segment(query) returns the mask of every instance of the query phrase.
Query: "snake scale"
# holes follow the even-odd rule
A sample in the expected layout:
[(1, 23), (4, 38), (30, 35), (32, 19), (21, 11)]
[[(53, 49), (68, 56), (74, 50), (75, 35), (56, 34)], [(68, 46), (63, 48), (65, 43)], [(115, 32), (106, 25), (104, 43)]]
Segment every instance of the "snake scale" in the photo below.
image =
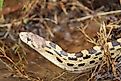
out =
[[(76, 53), (68, 53), (63, 50), (62, 49), (61, 47), (54, 43), (50, 41), (48, 41), (41, 37), (37, 35), (30, 32), (21, 32), (19, 35), (20, 39), (26, 44), (35, 50), (40, 54), (53, 63), (59, 67), (65, 70), (76, 73), (82, 73), (88, 70), (93, 68), (94, 67), (101, 61), (104, 54), (104, 52), (102, 48), (101, 50), (101, 46), (95, 46), (89, 49), (86, 49)], [(116, 57), (117, 59), (118, 60), (121, 56), (120, 52), (121, 48), (121, 38), (118, 39), (107, 43), (108, 47), (109, 45), (109, 50), (111, 54), (111, 58), (115, 59)]]

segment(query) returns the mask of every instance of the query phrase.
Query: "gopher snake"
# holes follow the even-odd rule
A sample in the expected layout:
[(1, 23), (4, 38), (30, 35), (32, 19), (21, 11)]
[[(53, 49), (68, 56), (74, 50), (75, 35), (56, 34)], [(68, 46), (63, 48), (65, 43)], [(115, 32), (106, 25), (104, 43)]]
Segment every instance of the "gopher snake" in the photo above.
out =
[[(47, 41), (43, 38), (30, 32), (21, 32), (19, 35), (21, 40), (29, 46), (35, 50), (40, 54), (53, 63), (61, 68), (66, 70), (69, 71), (77, 73), (81, 73), (94, 67), (95, 67), (98, 62), (101, 61), (104, 54), (104, 52), (102, 48), (101, 50), (101, 46), (95, 46), (89, 49), (83, 50), (77, 53), (68, 53), (62, 50), (63, 49), (56, 44), (51, 42), (52, 41)], [(118, 39), (107, 43), (108, 44), (111, 55), (111, 58), (119, 58), (120, 56), (120, 54), (119, 50), (121, 49), (121, 38)]]

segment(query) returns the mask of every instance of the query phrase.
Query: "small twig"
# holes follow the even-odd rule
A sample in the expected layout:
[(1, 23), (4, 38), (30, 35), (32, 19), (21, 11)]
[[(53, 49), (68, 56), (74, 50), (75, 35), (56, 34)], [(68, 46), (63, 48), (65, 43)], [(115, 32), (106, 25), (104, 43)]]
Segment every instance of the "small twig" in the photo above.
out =
[(84, 17), (73, 19), (70, 20), (70, 22), (78, 21), (78, 22), (86, 20), (94, 17), (107, 15), (119, 13), (121, 13), (121, 10), (115, 10), (117, 11), (104, 12), (100, 12), (92, 15), (88, 15)]

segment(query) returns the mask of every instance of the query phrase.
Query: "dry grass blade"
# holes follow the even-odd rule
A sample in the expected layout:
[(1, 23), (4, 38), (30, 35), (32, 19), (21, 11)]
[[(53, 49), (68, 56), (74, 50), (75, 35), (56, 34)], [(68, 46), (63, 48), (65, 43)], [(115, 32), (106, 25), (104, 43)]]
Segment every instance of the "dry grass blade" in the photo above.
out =
[(33, 1), (28, 1), (25, 5), (24, 3), (23, 9), (25, 9), (24, 14), (25, 12), (26, 16), (27, 18), (28, 16), (36, 5), (38, 2), (39, 4), (39, 0), (31, 0)]
[(85, 31), (86, 27), (82, 28), (79, 28), (82, 33), (87, 39), (87, 41), (95, 45), (99, 45), (95, 42), (95, 39), (90, 38), (86, 33)]
[(19, 74), (22, 75), (23, 75), (18, 68), (13, 60), (7, 56), (5, 51), (4, 46), (2, 47), (0, 47), (0, 53), (1, 51), (2, 55), (0, 55), (1, 58), (5, 58), (6, 59), (11, 63), (15, 66), (14, 67)]
[(52, 79), (51, 81), (55, 81), (67, 72), (64, 72), (62, 73), (58, 76)]
[[(99, 41), (98, 39), (99, 44), (102, 48), (103, 49), (102, 53), (104, 54), (103, 58), (102, 62), (103, 61), (100, 67), (99, 66), (100, 70), (99, 68), (97, 73), (102, 70), (100, 69), (105, 65), (107, 65), (108, 68), (113, 68), (111, 69), (113, 73), (113, 74), (115, 77), (116, 79), (117, 77), (116, 68), (112, 60), (111, 59), (111, 54), (109, 50), (109, 46), (107, 45), (107, 41), (110, 36), (111, 32), (113, 28), (114, 27), (111, 27), (108, 34), (105, 32), (107, 32), (106, 29), (107, 26), (103, 23), (100, 29), (100, 32), (98, 33)], [(93, 75), (92, 73), (91, 78), (87, 81), (91, 81), (92, 77), (93, 79), (94, 77), (96, 74), (95, 73), (97, 72), (93, 72)], [(118, 79), (120, 80), (119, 77)]]
[(45, 21), (44, 24), (47, 29), (47, 30), (52, 38), (53, 36), (54, 38), (54, 35), (50, 28)]
[[(20, 61), (21, 61), (22, 59), (21, 59), (23, 57), (19, 56), (20, 60), (18, 62), (13, 61), (16, 59), (12, 59), (7, 55), (10, 52), (11, 49), (5, 45), (2, 41), (0, 43), (1, 44), (1, 47), (0, 47), (0, 59), (2, 63), (5, 64), (9, 71), (10, 70), (12, 73), (15, 73), (14, 76), (16, 76), (16, 77), (26, 78), (27, 80), (30, 80), (29, 76), (26, 74), (26, 72), (24, 72), (23, 66), (19, 66), (22, 65), (22, 64), (20, 64), (21, 63)], [(6, 53), (6, 50), (9, 50), (9, 52)], [(18, 52), (17, 48), (15, 51)], [(3, 60), (2, 58), (4, 58)], [(19, 46), (18, 49), (19, 49)], [(23, 64), (23, 65), (25, 65)], [(19, 62), (20, 62), (20, 63)]]

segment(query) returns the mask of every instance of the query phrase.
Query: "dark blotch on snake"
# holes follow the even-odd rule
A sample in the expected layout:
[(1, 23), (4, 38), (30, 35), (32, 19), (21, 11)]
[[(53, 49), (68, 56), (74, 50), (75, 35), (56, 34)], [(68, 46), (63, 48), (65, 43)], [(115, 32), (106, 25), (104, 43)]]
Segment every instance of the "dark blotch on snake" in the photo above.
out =
[(95, 54), (97, 51), (95, 49), (91, 48), (89, 49), (88, 50), (89, 54)]
[(115, 48), (110, 48), (110, 50), (115, 50)]
[(50, 49), (52, 48), (49, 46), (45, 46)]
[(114, 55), (114, 53), (111, 53), (111, 55)]
[(63, 56), (68, 56), (66, 52), (62, 50), (61, 52), (60, 50), (60, 54), (65, 55)]
[(77, 58), (72, 57), (68, 57), (69, 60), (72, 60), (77, 61)]
[(101, 50), (104, 50), (103, 46), (102, 48), (101, 46)]
[(99, 60), (102, 60), (102, 57), (100, 57)]
[(66, 64), (69, 66), (74, 66), (74, 64), (68, 63)]
[(65, 58), (63, 58), (63, 60), (68, 60)]
[(121, 56), (118, 56), (118, 58), (116, 58), (116, 62), (121, 62)]
[(61, 61), (57, 56), (56, 59), (61, 63), (64, 61)]
[(54, 50), (60, 57), (62, 57), (60, 53), (58, 51)]
[(97, 56), (103, 53), (99, 52), (94, 55)]
[(78, 64), (78, 66), (84, 66), (86, 64), (84, 63), (80, 63), (82, 64)]
[(95, 62), (95, 64), (98, 64), (98, 62)]
[(47, 50), (45, 50), (46, 52), (53, 55), (53, 53)]
[(94, 57), (94, 59), (98, 58), (99, 57)]
[(121, 50), (121, 48), (119, 48), (115, 51), (117, 51)]
[(36, 47), (32, 42), (31, 44), (35, 49)]
[(93, 60), (89, 62), (91, 63), (89, 64), (95, 63), (95, 61)]
[(74, 69), (75, 72), (78, 72), (80, 70)]
[(112, 46), (117, 46), (121, 44), (119, 42), (115, 40), (115, 41), (110, 42), (112, 43)]
[(84, 59), (88, 59), (92, 56), (90, 55), (86, 55), (86, 56), (82, 58)]
[(81, 51), (76, 53), (75, 54), (75, 55), (77, 58), (80, 57), (78, 58), (83, 57), (83, 53)]
[(78, 69), (78, 67), (73, 67), (74, 69)]
[(118, 58), (116, 58), (116, 62), (121, 62), (121, 56), (118, 56)]
[(56, 44), (51, 42), (48, 44), (52, 47), (56, 49)]

